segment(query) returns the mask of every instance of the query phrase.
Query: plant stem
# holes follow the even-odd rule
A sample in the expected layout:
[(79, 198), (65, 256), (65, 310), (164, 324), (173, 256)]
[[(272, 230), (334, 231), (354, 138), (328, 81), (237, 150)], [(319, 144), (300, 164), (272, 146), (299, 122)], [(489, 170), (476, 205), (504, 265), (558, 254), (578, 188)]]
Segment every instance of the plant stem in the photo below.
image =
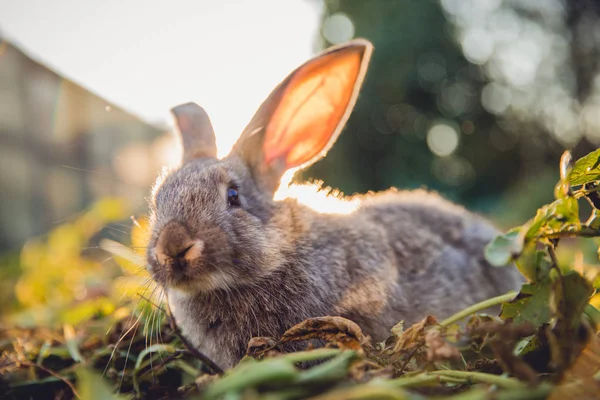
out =
[(396, 387), (402, 388), (407, 387), (412, 387), (424, 385), (431, 383), (441, 382), (439, 376), (434, 376), (427, 373), (422, 373), (414, 376), (403, 377), (391, 380), (386, 382)]
[(484, 389), (476, 388), (455, 395), (444, 399), (447, 400), (486, 400), (490, 398), (490, 391)]
[(339, 349), (329, 348), (322, 348), (318, 349), (304, 351), (300, 351), (283, 355), (281, 357), (290, 362), (295, 363), (302, 362), (306, 362), (328, 358), (336, 356), (343, 351)]
[(486, 383), (496, 385), (503, 388), (510, 389), (525, 388), (526, 384), (516, 379), (492, 374), (468, 371), (444, 370), (428, 372), (428, 374), (436, 376), (463, 379), (473, 382)]
[(176, 359), (178, 360), (174, 360), (171, 364), (178, 367), (178, 368), (194, 378), (196, 378), (202, 374), (203, 373), (199, 370), (195, 368), (188, 363), (180, 359)]
[(579, 237), (590, 238), (600, 237), (600, 230), (593, 229), (589, 227), (583, 226), (580, 231), (570, 232), (556, 232), (548, 234), (543, 234), (531, 239), (538, 240), (544, 238), (550, 239)]
[(531, 388), (523, 388), (497, 393), (495, 399), (500, 400), (539, 400), (546, 399), (552, 390), (553, 386), (547, 383), (543, 383), (538, 386)]
[(524, 383), (512, 378), (497, 375), (478, 372), (450, 370), (440, 370), (422, 373), (414, 376), (398, 378), (387, 382), (393, 386), (401, 388), (425, 386), (434, 383), (442, 383), (440, 382), (459, 384), (472, 382), (492, 384), (507, 389), (522, 389), (528, 387)]
[(587, 197), (587, 195), (595, 192), (599, 192), (600, 191), (600, 187), (596, 187), (590, 190), (580, 189), (576, 191), (573, 192), (572, 195), (574, 198), (578, 199), (585, 196)]
[(465, 309), (440, 322), (440, 326), (444, 327), (454, 323), (477, 312), (493, 306), (498, 305), (511, 300), (515, 298), (518, 292), (509, 292), (509, 293), (492, 298), (486, 300), (468, 307)]

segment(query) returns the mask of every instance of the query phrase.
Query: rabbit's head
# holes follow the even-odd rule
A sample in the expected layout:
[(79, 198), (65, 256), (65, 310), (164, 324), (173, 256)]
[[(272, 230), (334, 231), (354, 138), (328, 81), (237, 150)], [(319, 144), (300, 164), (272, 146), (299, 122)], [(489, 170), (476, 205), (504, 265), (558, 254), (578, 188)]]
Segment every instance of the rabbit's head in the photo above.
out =
[(242, 284), (250, 284), (283, 266), (287, 255), (294, 252), (293, 243), (302, 228), (301, 216), (293, 216), (289, 208), (272, 200), (284, 171), (305, 166), (322, 157), (334, 142), (352, 109), (365, 74), (372, 47), (368, 41), (356, 40), (347, 44), (331, 49), (304, 64), (293, 72), (273, 91), (254, 116), (227, 157), (217, 160), (214, 132), (208, 116), (202, 108), (192, 103), (175, 107), (172, 111), (176, 121), (183, 150), (183, 159), (180, 167), (157, 181), (151, 197), (151, 235), (147, 256), (150, 270), (155, 280), (165, 287), (191, 293), (230, 288)]

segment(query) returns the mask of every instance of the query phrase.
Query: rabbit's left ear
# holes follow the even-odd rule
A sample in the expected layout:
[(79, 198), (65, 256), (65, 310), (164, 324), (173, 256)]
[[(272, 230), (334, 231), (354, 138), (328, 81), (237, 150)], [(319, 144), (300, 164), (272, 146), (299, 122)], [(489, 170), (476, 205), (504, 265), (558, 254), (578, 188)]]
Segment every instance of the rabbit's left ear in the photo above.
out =
[(290, 168), (305, 166), (314, 162), (325, 154), (334, 143), (350, 114), (355, 103), (366, 72), (372, 49), (371, 43), (362, 39), (358, 39), (328, 50), (296, 69), (276, 88), (261, 106), (233, 150), (241, 154), (255, 171), (254, 177), (266, 178), (265, 173), (273, 181), (266, 186), (277, 186), (283, 173)]

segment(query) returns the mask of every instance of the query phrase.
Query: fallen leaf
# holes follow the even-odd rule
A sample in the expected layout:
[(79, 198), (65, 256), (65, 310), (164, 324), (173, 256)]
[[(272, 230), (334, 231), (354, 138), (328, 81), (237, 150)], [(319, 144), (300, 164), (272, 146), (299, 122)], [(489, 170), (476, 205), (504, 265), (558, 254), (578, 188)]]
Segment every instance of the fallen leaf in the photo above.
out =
[(392, 327), (391, 331), (394, 337), (399, 337), (403, 334), (404, 330), (404, 321), (402, 320)]
[(594, 375), (600, 371), (600, 335), (597, 333), (580, 354), (570, 369), (565, 372), (562, 382), (551, 392), (548, 400), (588, 400), (597, 399), (600, 392), (600, 381)]
[(471, 335), (478, 336), (482, 336), (489, 335), (488, 344), (492, 351), (497, 362), (505, 372), (517, 378), (528, 382), (533, 385), (537, 383), (538, 379), (538, 373), (528, 364), (521, 358), (515, 354), (515, 348), (517, 343), (523, 338), (533, 335), (537, 331), (532, 324), (527, 323), (516, 324), (510, 321), (502, 323), (494, 321), (490, 321), (474, 325), (471, 329)]
[(406, 329), (398, 339), (393, 349), (394, 353), (406, 352), (410, 352), (425, 344), (425, 333), (428, 328), (438, 325), (437, 319), (433, 316), (427, 316), (421, 321)]
[(427, 348), (427, 361), (441, 361), (455, 359), (460, 359), (460, 354), (459, 350), (444, 339), (439, 331), (435, 329), (429, 329), (425, 335), (425, 344)]
[(370, 341), (368, 337), (363, 334), (359, 326), (355, 323), (345, 318), (334, 316), (321, 317), (308, 319), (294, 326), (285, 332), (279, 341), (279, 344), (308, 340), (320, 340), (337, 345), (339, 348), (353, 350), (362, 354), (364, 348), (370, 346)]
[(594, 290), (589, 282), (582, 276), (573, 270), (554, 281), (552, 294), (550, 298), (550, 306), (556, 316), (556, 323), (553, 329), (548, 334), (552, 358), (552, 366), (559, 375), (570, 367), (586, 344), (590, 336), (585, 334), (585, 330), (580, 329), (583, 312)]
[(257, 357), (263, 356), (267, 353), (271, 351), (276, 346), (277, 342), (273, 338), (267, 337), (253, 337), (249, 342), (247, 348), (246, 355), (256, 358)]

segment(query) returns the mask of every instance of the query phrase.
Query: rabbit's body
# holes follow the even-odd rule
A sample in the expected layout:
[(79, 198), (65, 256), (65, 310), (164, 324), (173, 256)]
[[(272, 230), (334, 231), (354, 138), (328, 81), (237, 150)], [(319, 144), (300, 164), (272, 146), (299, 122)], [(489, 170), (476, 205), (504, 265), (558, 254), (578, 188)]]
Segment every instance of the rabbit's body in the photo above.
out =
[(222, 367), (232, 367), (243, 355), (250, 338), (257, 336), (278, 337), (288, 328), (310, 317), (337, 315), (352, 319), (375, 340), (380, 341), (389, 336), (391, 327), (403, 319), (408, 325), (430, 314), (443, 318), (478, 301), (518, 288), (520, 280), (517, 270), (492, 268), (483, 260), (483, 248), (498, 232), (483, 219), (431, 192), (421, 191), (391, 191), (366, 197), (356, 211), (349, 215), (326, 214), (318, 213), (292, 199), (274, 203), (270, 218), (265, 224), (263, 233), (273, 241), (273, 248), (286, 249), (273, 257), (273, 266), (265, 267), (269, 271), (261, 279), (233, 287), (225, 286), (212, 291), (189, 294), (176, 289), (167, 291), (170, 306), (179, 326), (195, 346)]
[[(338, 314), (354, 321), (376, 341), (389, 335), (391, 327), (402, 319), (411, 324), (429, 314), (444, 317), (480, 300), (517, 288), (520, 280), (515, 270), (491, 268), (483, 259), (483, 246), (496, 235), (495, 229), (481, 218), (426, 191), (392, 191), (364, 197), (356, 210), (349, 215), (319, 213), (291, 199), (273, 201), (273, 194), (284, 171), (313, 161), (332, 144), (352, 105), (368, 58), (369, 45), (362, 41), (328, 52), (303, 66), (286, 79), (263, 105), (228, 157), (220, 161), (215, 158), (214, 137), (206, 114), (198, 106), (186, 105), (175, 109), (184, 145), (184, 165), (157, 183), (152, 198), (152, 236), (148, 257), (152, 275), (166, 290), (170, 307), (185, 336), (200, 350), (223, 367), (231, 367), (242, 357), (250, 338), (256, 336), (278, 337), (287, 329), (306, 318)], [(307, 115), (316, 115), (317, 123), (311, 127), (309, 139), (318, 138), (307, 145), (305, 120), (293, 119), (323, 90), (330, 97), (333, 111), (325, 110), (319, 100)], [(342, 102), (327, 85), (347, 73), (356, 77), (335, 90), (353, 90)], [(314, 81), (319, 84), (305, 99), (306, 87)], [(332, 115), (342, 105), (346, 113)], [(329, 68), (336, 71), (335, 79), (328, 75)]]

